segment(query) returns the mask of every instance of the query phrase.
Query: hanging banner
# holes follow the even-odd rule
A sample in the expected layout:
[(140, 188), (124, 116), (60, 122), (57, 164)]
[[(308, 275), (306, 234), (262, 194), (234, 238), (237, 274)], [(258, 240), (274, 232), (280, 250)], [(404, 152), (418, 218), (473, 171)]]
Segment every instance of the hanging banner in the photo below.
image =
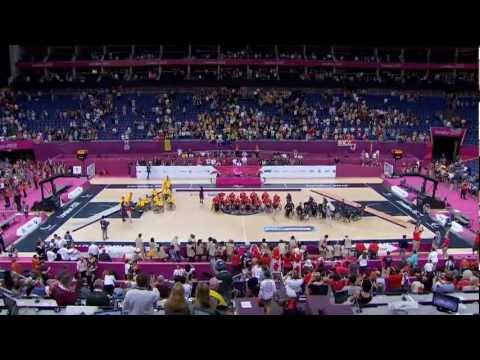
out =
[(0, 140), (0, 151), (5, 151), (26, 150), (32, 150), (33, 148), (33, 141), (29, 140)]
[(344, 68), (377, 69), (429, 70), (445, 70), (449, 69), (468, 70), (478, 70), (478, 63), (383, 63), (356, 61), (311, 60), (293, 59), (202, 59), (183, 58), (185, 59), (133, 59), (111, 60), (101, 60), (97, 61), (93, 60), (41, 61), (32, 62), (30, 61), (20, 61), (15, 65), (19, 69), (46, 68), (61, 68), (65, 69), (74, 68), (91, 68), (138, 67), (161, 66), (176, 66), (199, 65), (214, 66), (218, 65), (229, 66), (269, 66), (273, 67), (277, 66), (296, 67), (329, 67)]
[(164, 143), (164, 151), (166, 152), (170, 152), (172, 150), (172, 146), (171, 139), (169, 138), (165, 138)]
[(466, 131), (466, 129), (462, 128), (455, 128), (437, 127), (433, 127), (432, 126), (431, 131), (432, 136), (454, 137), (464, 138)]

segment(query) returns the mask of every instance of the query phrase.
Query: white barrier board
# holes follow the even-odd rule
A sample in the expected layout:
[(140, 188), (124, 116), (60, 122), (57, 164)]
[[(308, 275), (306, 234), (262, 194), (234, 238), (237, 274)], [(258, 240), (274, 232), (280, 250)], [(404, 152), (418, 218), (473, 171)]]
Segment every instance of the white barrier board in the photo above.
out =
[(265, 179), (276, 178), (301, 178), (299, 179), (308, 178), (336, 178), (336, 166), (319, 165), (317, 166), (263, 166), (261, 169), (261, 177)]
[(408, 192), (407, 192), (401, 188), (395, 185), (394, 184), (391, 188), (392, 193), (399, 197), (403, 199), (407, 199), (408, 197)]
[(392, 177), (394, 172), (394, 166), (391, 164), (387, 162), (384, 162), (384, 175), (387, 177)]
[(70, 200), (74, 199), (75, 198), (81, 194), (82, 194), (83, 190), (83, 188), (81, 187), (76, 187), (75, 189), (67, 194), (67, 198)]
[(96, 174), (95, 163), (91, 163), (87, 166), (86, 171), (87, 175), (89, 179), (93, 178), (95, 175)]
[(37, 228), (40, 226), (42, 219), (39, 217), (34, 217), (24, 224), (17, 229), (16, 234), (18, 236), (23, 236), (28, 234), (32, 232)]
[[(212, 166), (151, 166), (150, 179), (165, 179), (167, 176), (171, 179), (216, 179), (216, 169)], [(147, 179), (147, 166), (136, 166), (136, 179)]]

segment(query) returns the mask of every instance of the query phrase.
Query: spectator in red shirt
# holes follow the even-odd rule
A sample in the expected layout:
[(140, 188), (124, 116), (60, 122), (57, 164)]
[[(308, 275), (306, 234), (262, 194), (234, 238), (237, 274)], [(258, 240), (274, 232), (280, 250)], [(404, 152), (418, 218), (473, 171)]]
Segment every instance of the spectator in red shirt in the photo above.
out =
[(238, 250), (236, 249), (234, 249), (231, 260), (232, 269), (233, 275), (239, 274), (241, 271), (241, 257)]
[(63, 306), (74, 305), (78, 297), (77, 291), (73, 288), (72, 284), (73, 276), (67, 273), (60, 276), (58, 283), (53, 284), (49, 292), (51, 297), (57, 301), (58, 306)]
[(336, 292), (340, 291), (345, 287), (346, 283), (345, 279), (342, 279), (339, 274), (335, 272), (335, 273), (332, 274), (331, 278), (328, 282), (329, 285), (331, 286), (332, 290)]
[(283, 264), (283, 269), (284, 267), (283, 273), (286, 274), (292, 270), (293, 266), (291, 253), (289, 252), (288, 251), (285, 255), (284, 261)]
[(355, 245), (356, 257), (358, 258), (366, 249), (365, 244), (364, 246), (363, 242), (357, 241)]
[(470, 286), (471, 284), (471, 279), (473, 276), (473, 275), (472, 271), (468, 270), (467, 270), (465, 271), (464, 271), (462, 276), (460, 276), (460, 279), (456, 282), (455, 287), (458, 290), (462, 291), (464, 286)]
[(423, 233), (423, 228), (420, 226), (415, 226), (415, 228), (413, 234), (412, 251), (416, 250), (418, 252), (420, 251), (421, 237), (422, 231)]
[(368, 248), (369, 258), (372, 259), (376, 259), (378, 254), (379, 248), (379, 247), (376, 241), (372, 241), (369, 246)]
[(349, 274), (349, 270), (348, 267), (349, 263), (347, 262), (344, 263), (346, 264), (340, 263), (334, 267), (334, 271), (340, 275), (341, 276), (345, 276)]
[(388, 277), (388, 288), (391, 290), (398, 290), (402, 288), (402, 280), (403, 276), (402, 275), (397, 269), (393, 269), (389, 276)]
[(11, 263), (11, 271), (12, 271), (19, 274), (23, 274), (23, 269), (21, 265), (14, 259), (13, 259)]
[(468, 259), (464, 258), (460, 261), (459, 267), (461, 271), (463, 271), (467, 269), (469, 269), (470, 265), (470, 263)]
[(265, 251), (262, 255), (261, 260), (262, 265), (267, 266), (265, 267), (270, 268), (271, 260), (271, 259), (268, 253), (266, 252)]
[(40, 272), (41, 262), (37, 254), (34, 254), (32, 258), (32, 271), (36, 273)]

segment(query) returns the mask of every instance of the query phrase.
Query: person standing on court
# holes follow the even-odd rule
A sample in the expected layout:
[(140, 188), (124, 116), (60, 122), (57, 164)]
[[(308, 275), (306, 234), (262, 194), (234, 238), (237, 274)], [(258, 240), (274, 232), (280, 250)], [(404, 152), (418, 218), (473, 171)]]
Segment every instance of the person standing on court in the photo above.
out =
[(121, 197), (120, 208), (121, 206), (120, 210), (122, 219), (122, 222), (126, 222), (127, 214), (127, 205), (124, 196)]
[(200, 204), (203, 204), (204, 202), (204, 191), (203, 187), (200, 187), (199, 197), (200, 201)]
[(150, 160), (147, 164), (146, 168), (147, 176), (147, 180), (151, 179), (150, 178), (151, 168), (151, 163)]
[(103, 240), (107, 240), (108, 238), (108, 229), (109, 223), (106, 219), (105, 216), (102, 216), (102, 218), (100, 222), (100, 224), (102, 232), (102, 236)]

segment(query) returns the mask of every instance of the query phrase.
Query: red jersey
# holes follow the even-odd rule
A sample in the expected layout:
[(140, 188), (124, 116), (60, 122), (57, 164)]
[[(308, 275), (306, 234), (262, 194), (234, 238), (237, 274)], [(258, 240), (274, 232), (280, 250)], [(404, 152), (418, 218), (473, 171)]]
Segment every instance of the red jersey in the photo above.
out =
[(276, 203), (280, 203), (280, 198), (276, 193), (273, 198), (273, 202)]
[(349, 272), (348, 268), (342, 265), (338, 265), (335, 269), (335, 270), (338, 274), (342, 276), (345, 275), (349, 274)]
[(236, 253), (238, 254), (233, 254), (231, 260), (232, 267), (233, 266), (240, 266), (241, 262), (241, 258), (240, 254)]
[(232, 192), (231, 192), (228, 197), (230, 200), (231, 201), (233, 202), (234, 201), (236, 197), (234, 193)]
[(413, 240), (416, 241), (421, 241), (421, 236), (422, 230), (415, 230), (413, 234)]
[(393, 274), (395, 275), (391, 275), (388, 277), (389, 285), (390, 289), (399, 289), (401, 288), (402, 274)]
[(280, 249), (278, 246), (274, 248), (272, 252), (272, 258), (276, 260), (280, 260), (281, 258), (281, 254)]
[(331, 287), (334, 291), (338, 291), (342, 290), (345, 286), (345, 280), (342, 279), (337, 281), (333, 280), (329, 282)]
[(214, 205), (219, 205), (221, 201), (219, 197), (215, 196), (217, 197), (212, 198), (214, 199), (212, 200)]
[(374, 243), (371, 243), (369, 246), (368, 250), (372, 253), (376, 254), (377, 253), (378, 253), (379, 248), (378, 244)]
[(268, 267), (270, 267), (271, 262), (271, 258), (270, 257), (268, 254), (264, 254), (261, 259), (262, 264)]
[(250, 252), (252, 256), (252, 258), (254, 257), (259, 258), (261, 254), (259, 249), (257, 245), (252, 245), (250, 249)]
[(284, 259), (284, 268), (286, 269), (290, 269), (292, 268), (292, 264), (291, 257), (287, 256)]
[(295, 253), (294, 255), (293, 253), (292, 259), (293, 257), (293, 262), (301, 262), (302, 260), (302, 254), (300, 253)]
[(270, 199), (265, 199), (263, 202), (265, 206), (270, 207), (272, 206), (272, 203)]
[(366, 250), (365, 245), (361, 242), (357, 242), (355, 246), (355, 250), (360, 253), (362, 253)]
[(304, 279), (304, 284), (309, 284), (312, 278), (313, 274), (313, 272), (310, 272), (305, 275), (303, 281)]

